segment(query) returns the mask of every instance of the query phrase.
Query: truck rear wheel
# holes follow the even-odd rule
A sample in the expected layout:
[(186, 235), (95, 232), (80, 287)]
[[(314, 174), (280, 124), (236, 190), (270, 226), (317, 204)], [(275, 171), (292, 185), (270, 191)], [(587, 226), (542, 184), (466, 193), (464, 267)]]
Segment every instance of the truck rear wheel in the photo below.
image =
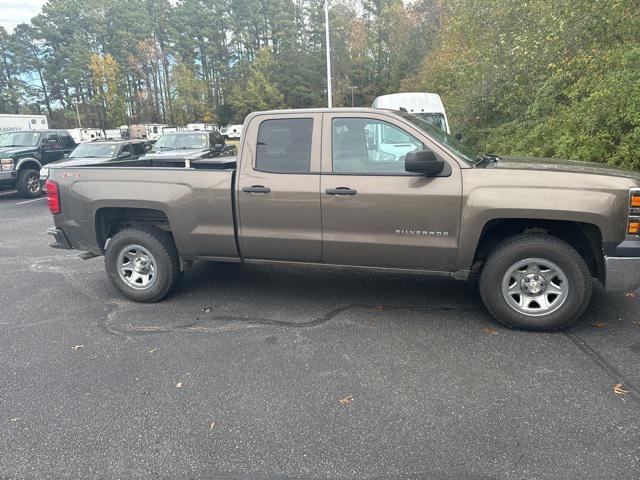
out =
[(589, 304), (592, 290), (592, 282), (589, 270), (584, 260), (575, 249), (561, 239), (546, 234), (522, 234), (510, 238), (500, 243), (489, 256), (483, 268), (480, 279), (480, 293), (487, 309), (497, 321), (511, 328), (541, 331), (550, 331), (562, 329), (577, 320)]
[(16, 188), (20, 195), (31, 198), (36, 198), (42, 194), (39, 178), (39, 171), (32, 169), (26, 168), (19, 171), (16, 183)]
[(167, 233), (150, 226), (136, 226), (123, 229), (114, 235), (108, 243), (105, 253), (105, 265), (107, 273), (112, 283), (129, 299), (140, 302), (155, 302), (160, 300), (170, 293), (179, 283), (182, 277), (177, 249), (171, 236)]

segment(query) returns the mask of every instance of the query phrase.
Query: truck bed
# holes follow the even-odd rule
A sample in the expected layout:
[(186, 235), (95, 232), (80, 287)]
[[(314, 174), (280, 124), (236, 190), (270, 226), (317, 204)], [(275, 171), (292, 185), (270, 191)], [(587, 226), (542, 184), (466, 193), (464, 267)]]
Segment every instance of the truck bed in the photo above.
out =
[(213, 255), (232, 259), (238, 257), (235, 233), (233, 188), (235, 176), (235, 157), (193, 161), (201, 167), (183, 168), (164, 164), (160, 167), (143, 160), (129, 161), (125, 166), (120, 162), (78, 167), (51, 168), (50, 179), (59, 185), (62, 212), (57, 216), (56, 225), (64, 230), (69, 238), (73, 239), (73, 248), (101, 254), (105, 247), (104, 242), (109, 234), (102, 226), (111, 223), (120, 216), (130, 218), (134, 216), (138, 222), (166, 220), (172, 227), (175, 242), (184, 260)]
[(89, 167), (98, 168), (102, 167), (115, 168), (189, 168), (201, 170), (214, 170), (235, 168), (237, 159), (233, 156), (198, 159), (190, 160), (189, 167), (186, 167), (186, 162), (184, 158), (177, 156), (173, 158), (154, 159), (144, 158), (129, 160), (121, 160), (108, 162), (87, 164), (81, 167)]

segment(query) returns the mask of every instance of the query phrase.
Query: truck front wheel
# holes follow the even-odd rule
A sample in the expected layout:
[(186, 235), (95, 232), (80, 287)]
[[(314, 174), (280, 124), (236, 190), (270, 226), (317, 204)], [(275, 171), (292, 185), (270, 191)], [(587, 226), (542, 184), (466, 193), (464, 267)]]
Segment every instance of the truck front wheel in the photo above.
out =
[(155, 302), (160, 300), (170, 293), (180, 282), (182, 275), (178, 253), (174, 242), (170, 234), (150, 226), (136, 226), (123, 229), (114, 235), (108, 243), (105, 253), (105, 265), (107, 273), (112, 283), (129, 299), (140, 302)]
[(592, 284), (590, 273), (585, 261), (572, 246), (562, 240), (552, 236), (543, 234), (522, 234), (507, 239), (497, 246), (485, 262), (480, 279), (480, 293), (487, 309), (498, 322), (512, 328), (541, 331), (550, 331), (562, 329), (577, 320), (587, 307), (591, 298)]
[(20, 195), (31, 198), (36, 198), (42, 194), (39, 178), (39, 172), (33, 169), (25, 168), (19, 171), (16, 183), (16, 188)]

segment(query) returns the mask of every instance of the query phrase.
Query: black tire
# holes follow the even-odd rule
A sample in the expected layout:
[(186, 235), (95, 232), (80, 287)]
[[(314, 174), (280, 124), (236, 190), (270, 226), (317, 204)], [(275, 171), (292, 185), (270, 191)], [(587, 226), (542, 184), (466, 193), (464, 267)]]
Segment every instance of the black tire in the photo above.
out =
[[(498, 322), (510, 328), (539, 331), (553, 331), (562, 329), (576, 321), (588, 306), (592, 291), (592, 279), (585, 261), (573, 247), (561, 239), (546, 234), (521, 234), (507, 239), (498, 245), (491, 253), (485, 263), (480, 278), (480, 294), (487, 309)], [(505, 297), (511, 298), (508, 292), (503, 295), (503, 280), (514, 265), (531, 258), (543, 259), (554, 263), (561, 269), (568, 283), (568, 289), (563, 301), (556, 310), (549, 309), (549, 313), (535, 316), (522, 313), (510, 305)], [(520, 282), (513, 281), (518, 289)]]
[(26, 168), (19, 171), (16, 183), (16, 188), (20, 195), (29, 198), (36, 198), (42, 195), (42, 189), (39, 180), (39, 172), (34, 169), (30, 169)]
[[(127, 298), (139, 302), (157, 302), (165, 297), (178, 286), (182, 277), (178, 252), (171, 235), (151, 226), (140, 225), (125, 228), (114, 235), (108, 243), (105, 253), (105, 267), (110, 280)], [(155, 266), (155, 279), (152, 284), (145, 288), (134, 288), (120, 276), (119, 256), (128, 245), (138, 245), (144, 248), (152, 255)]]

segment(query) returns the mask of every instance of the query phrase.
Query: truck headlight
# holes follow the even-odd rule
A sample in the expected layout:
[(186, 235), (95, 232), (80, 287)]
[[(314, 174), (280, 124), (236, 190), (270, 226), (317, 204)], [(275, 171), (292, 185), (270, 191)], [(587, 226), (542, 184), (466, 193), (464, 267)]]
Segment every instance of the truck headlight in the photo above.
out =
[(4, 158), (0, 159), (0, 170), (9, 171), (13, 170), (14, 168), (14, 160), (11, 158)]
[(40, 173), (39, 173), (41, 181), (42, 180), (47, 179), (49, 175), (49, 168), (44, 168), (44, 167), (40, 169)]

